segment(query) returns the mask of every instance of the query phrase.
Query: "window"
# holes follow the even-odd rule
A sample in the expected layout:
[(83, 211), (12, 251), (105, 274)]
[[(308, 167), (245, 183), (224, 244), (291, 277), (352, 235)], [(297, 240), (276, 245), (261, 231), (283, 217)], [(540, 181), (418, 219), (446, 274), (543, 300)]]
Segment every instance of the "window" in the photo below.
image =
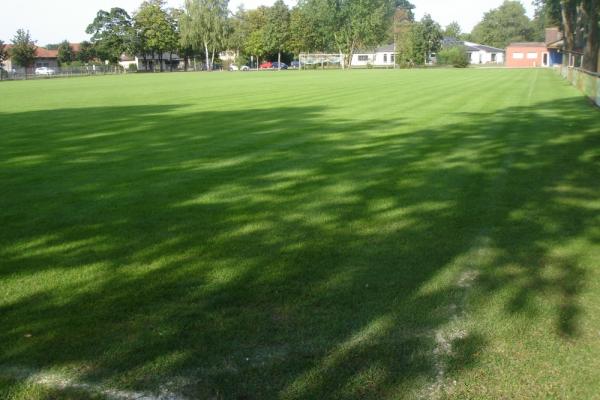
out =
[(513, 53), (513, 59), (522, 59), (524, 58), (524, 54), (519, 52), (515, 53)]
[(368, 61), (368, 56), (366, 55), (358, 55), (358, 61)]
[(395, 60), (395, 56), (393, 53), (390, 57), (390, 61), (393, 63)]
[(388, 55), (386, 54), (384, 54), (383, 59), (384, 63), (387, 63)]
[(492, 53), (491, 56), (491, 62), (496, 62), (497, 60), (497, 55), (496, 53)]
[(538, 54), (535, 52), (530, 52), (528, 53), (527, 54), (527, 59), (536, 59), (538, 58)]

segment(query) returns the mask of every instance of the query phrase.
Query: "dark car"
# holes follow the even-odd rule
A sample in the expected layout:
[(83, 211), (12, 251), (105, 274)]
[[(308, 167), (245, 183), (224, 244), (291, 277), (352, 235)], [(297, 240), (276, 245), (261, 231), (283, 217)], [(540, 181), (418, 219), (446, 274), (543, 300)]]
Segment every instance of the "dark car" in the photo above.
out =
[(305, 65), (303, 63), (299, 61), (293, 61), (290, 63), (290, 67), (296, 69), (298, 69)]
[(282, 63), (277, 62), (273, 62), (272, 64), (272, 68), (275, 69), (288, 69), (288, 65), (282, 62)]

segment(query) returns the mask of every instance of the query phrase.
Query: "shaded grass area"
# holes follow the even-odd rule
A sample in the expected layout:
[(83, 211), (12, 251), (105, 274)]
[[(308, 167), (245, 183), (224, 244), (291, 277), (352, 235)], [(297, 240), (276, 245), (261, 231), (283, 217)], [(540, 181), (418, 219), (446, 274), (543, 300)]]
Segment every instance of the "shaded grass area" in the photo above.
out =
[[(124, 389), (157, 392), (166, 390), (190, 398), (356, 398), (593, 396), (598, 375), (598, 308), (600, 114), (549, 71), (374, 71), (264, 74), (176, 75), (6, 84), (6, 105), (0, 108), (0, 179), (5, 195), (0, 198), (0, 366), (63, 373), (83, 381)], [(5, 392), (16, 398), (40, 397), (24, 380), (4, 378)], [(450, 351), (440, 352), (440, 334), (453, 329), (464, 333), (450, 337)], [(42, 88), (56, 92), (29, 99)]]

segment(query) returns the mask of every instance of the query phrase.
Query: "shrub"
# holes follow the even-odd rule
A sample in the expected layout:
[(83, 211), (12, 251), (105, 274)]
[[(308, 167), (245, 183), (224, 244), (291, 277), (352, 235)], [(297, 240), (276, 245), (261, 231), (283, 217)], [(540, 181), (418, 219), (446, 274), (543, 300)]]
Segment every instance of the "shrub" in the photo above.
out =
[(457, 68), (463, 68), (467, 67), (470, 63), (469, 55), (468, 54), (463, 46), (454, 46), (445, 48), (438, 52), (437, 57), (437, 63), (441, 65), (451, 65)]

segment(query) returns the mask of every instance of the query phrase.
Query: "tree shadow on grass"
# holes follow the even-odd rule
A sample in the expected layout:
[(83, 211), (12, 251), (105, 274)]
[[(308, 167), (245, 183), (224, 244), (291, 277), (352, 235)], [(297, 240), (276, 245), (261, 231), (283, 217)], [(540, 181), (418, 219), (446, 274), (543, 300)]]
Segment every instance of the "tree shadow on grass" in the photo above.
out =
[[(388, 129), (404, 121), (359, 121), (332, 119), (315, 106), (232, 111), (190, 112), (185, 105), (52, 110), (0, 115), (0, 126), (6, 126), (0, 146), (0, 176), (8, 196), (0, 198), (2, 278), (7, 297), (0, 305), (0, 364), (67, 369), (81, 378), (127, 388), (157, 390), (161, 387), (195, 398), (400, 398), (414, 395), (437, 379), (442, 361), (452, 373), (477, 366), (476, 354), (486, 347), (486, 338), (475, 333), (454, 338), (448, 361), (436, 359), (436, 337), (459, 316), (468, 290), (475, 296), (508, 290), (507, 313), (536, 312), (535, 297), (556, 297), (556, 328), (559, 335), (577, 336), (579, 295), (587, 272), (576, 252), (555, 253), (555, 246), (574, 240), (598, 241), (592, 229), (598, 218), (589, 203), (597, 200), (597, 156), (599, 117), (575, 98), (466, 116), (463, 122), (407, 134)], [(474, 287), (461, 284), (461, 276), (476, 270), (479, 277)]]

